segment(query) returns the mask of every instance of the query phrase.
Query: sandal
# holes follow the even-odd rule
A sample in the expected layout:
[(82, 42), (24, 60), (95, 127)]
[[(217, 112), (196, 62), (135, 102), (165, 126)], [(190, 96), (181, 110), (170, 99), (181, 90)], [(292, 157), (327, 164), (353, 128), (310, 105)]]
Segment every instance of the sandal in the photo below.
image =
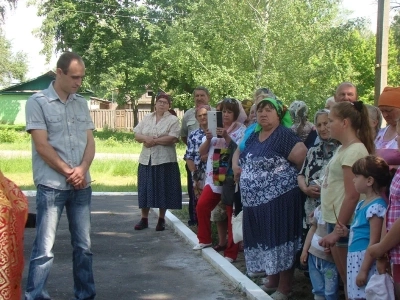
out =
[(165, 219), (163, 218), (159, 218), (158, 221), (156, 228), (156, 231), (164, 231), (165, 229)]
[(290, 295), (291, 294), (287, 295), (286, 295), (278, 291), (277, 291), (270, 295), (271, 298), (275, 300), (288, 300)]
[(137, 230), (141, 230), (147, 228), (148, 228), (148, 218), (141, 218), (141, 220), (135, 225), (134, 229)]
[(277, 292), (277, 288), (279, 287), (268, 287), (264, 285), (266, 284), (263, 284), (259, 286), (262, 290), (268, 294), (271, 294)]

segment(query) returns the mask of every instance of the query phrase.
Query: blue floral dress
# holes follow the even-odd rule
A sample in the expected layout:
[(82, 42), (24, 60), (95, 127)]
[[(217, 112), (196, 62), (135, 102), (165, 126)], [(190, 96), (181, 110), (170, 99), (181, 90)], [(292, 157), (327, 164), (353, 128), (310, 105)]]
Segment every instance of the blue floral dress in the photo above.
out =
[(247, 270), (251, 272), (257, 272), (265, 270), (267, 275), (272, 275), (291, 268), (295, 261), (296, 253), (301, 249), (302, 225), (302, 208), (301, 193), (297, 183), (297, 177), (298, 171), (295, 165), (288, 161), (288, 156), (296, 144), (302, 141), (290, 129), (280, 126), (265, 140), (260, 142), (258, 133), (253, 132), (245, 143), (245, 147), (240, 156), (240, 163), (242, 170), (240, 181), (243, 210), (243, 226), (245, 259)]
[(199, 128), (190, 133), (190, 134), (187, 141), (187, 149), (185, 154), (184, 157), (185, 160), (188, 159), (192, 160), (198, 169), (203, 171), (205, 172), (206, 167), (206, 163), (201, 161), (201, 158), (199, 152), (200, 145), (202, 144), (202, 140), (205, 135), (205, 132), (200, 128)]

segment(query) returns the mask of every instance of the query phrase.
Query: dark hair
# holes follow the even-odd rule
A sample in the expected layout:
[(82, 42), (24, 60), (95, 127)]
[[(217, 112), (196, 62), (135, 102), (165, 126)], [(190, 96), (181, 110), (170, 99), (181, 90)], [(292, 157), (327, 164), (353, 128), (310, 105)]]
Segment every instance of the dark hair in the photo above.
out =
[(83, 64), (84, 66), (84, 63), (82, 57), (76, 53), (72, 52), (64, 52), (59, 58), (56, 65), (57, 68), (61, 69), (64, 74), (67, 74), (69, 69), (69, 67), (72, 61), (76, 60)]
[(170, 105), (171, 105), (172, 99), (172, 97), (168, 94), (164, 92), (159, 92), (156, 96), (156, 102), (160, 99), (162, 98), (167, 100)]
[(195, 88), (193, 92), (193, 97), (195, 93), (195, 92), (199, 90), (202, 91), (204, 91), (209, 98), (210, 98), (210, 94), (208, 89), (202, 86), (199, 86)]
[(169, 113), (175, 116), (177, 116), (177, 115), (174, 109), (173, 110), (172, 108), (168, 110)]
[(370, 126), (369, 125), (369, 115), (367, 107), (360, 101), (352, 102), (345, 102), (341, 102), (334, 104), (331, 110), (338, 118), (342, 119), (349, 119), (351, 123), (351, 127), (355, 130), (357, 136), (364, 145), (369, 153), (372, 154), (375, 152), (375, 147)]
[(382, 188), (389, 187), (392, 177), (389, 166), (384, 159), (373, 155), (369, 155), (365, 157), (358, 160), (353, 164), (352, 168), (352, 172), (356, 175), (361, 175), (367, 178), (371, 176), (374, 180), (373, 190), (377, 193), (381, 193)]
[(240, 110), (238, 100), (237, 100), (233, 98), (224, 98), (221, 103), (220, 110), (223, 111), (224, 109), (227, 110), (232, 111), (234, 115), (234, 120), (235, 122), (238, 118), (240, 113)]

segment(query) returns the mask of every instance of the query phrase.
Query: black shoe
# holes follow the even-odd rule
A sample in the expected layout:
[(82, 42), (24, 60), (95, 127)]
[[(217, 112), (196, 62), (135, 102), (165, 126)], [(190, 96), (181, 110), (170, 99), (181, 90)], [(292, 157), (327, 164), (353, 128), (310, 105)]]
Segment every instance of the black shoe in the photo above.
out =
[(148, 228), (148, 218), (141, 218), (141, 220), (135, 225), (134, 229), (137, 230), (141, 230), (147, 228)]
[(35, 228), (36, 226), (36, 214), (32, 213), (28, 213), (27, 222), (26, 220), (25, 228)]
[(163, 218), (159, 218), (158, 221), (156, 228), (156, 231), (164, 231), (165, 229), (165, 219)]

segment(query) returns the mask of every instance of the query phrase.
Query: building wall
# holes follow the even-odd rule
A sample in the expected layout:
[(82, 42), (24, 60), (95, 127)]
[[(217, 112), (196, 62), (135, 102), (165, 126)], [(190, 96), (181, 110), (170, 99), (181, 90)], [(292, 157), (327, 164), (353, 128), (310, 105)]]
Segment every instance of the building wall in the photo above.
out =
[[(11, 94), (0, 94), (0, 123), (5, 124), (25, 125), (26, 121), (25, 120), (25, 110), (27, 99), (34, 93), (23, 93), (19, 94), (15, 93)], [(88, 108), (90, 103), (89, 99), (90, 95), (83, 95), (88, 101)]]
[(21, 125), (25, 124), (25, 109), (26, 103), (28, 96), (23, 94), (19, 95), (1, 94), (0, 97), (0, 123), (5, 124), (14, 124)]

